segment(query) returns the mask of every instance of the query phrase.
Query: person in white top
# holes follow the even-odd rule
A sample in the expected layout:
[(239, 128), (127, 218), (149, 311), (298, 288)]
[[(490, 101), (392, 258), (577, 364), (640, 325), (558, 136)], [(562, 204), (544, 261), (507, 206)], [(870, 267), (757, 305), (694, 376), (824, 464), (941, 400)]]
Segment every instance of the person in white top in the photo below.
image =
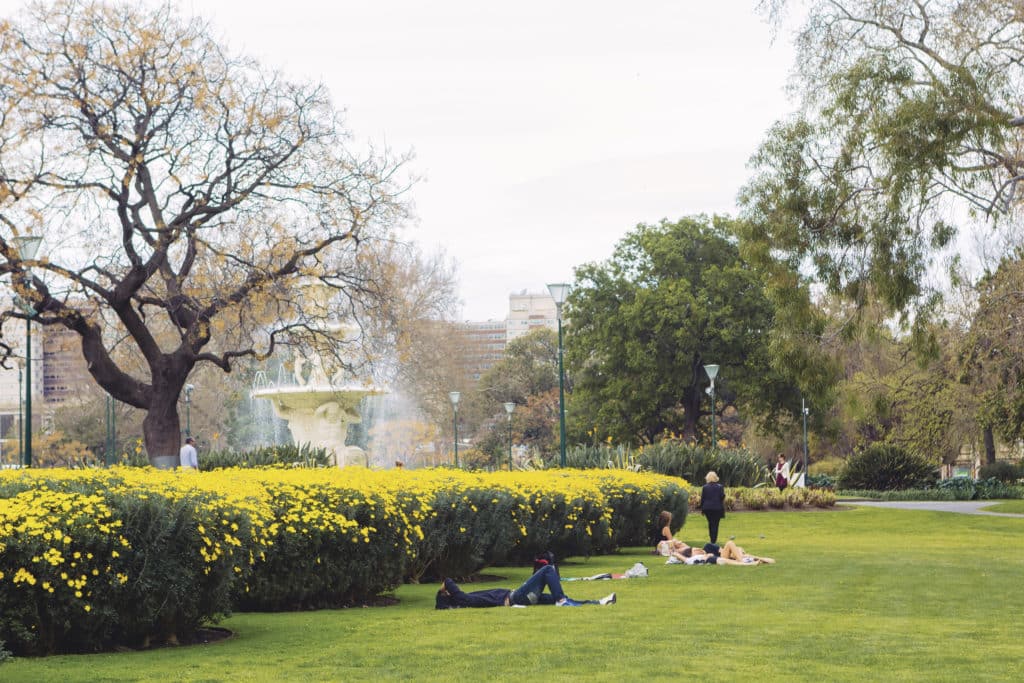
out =
[(788, 464), (784, 455), (780, 453), (777, 457), (777, 461), (774, 472), (775, 478), (775, 483), (781, 493), (788, 485), (790, 473)]
[(192, 436), (186, 438), (185, 443), (180, 450), (179, 456), (181, 468), (198, 469), (197, 451), (194, 445), (195, 441)]

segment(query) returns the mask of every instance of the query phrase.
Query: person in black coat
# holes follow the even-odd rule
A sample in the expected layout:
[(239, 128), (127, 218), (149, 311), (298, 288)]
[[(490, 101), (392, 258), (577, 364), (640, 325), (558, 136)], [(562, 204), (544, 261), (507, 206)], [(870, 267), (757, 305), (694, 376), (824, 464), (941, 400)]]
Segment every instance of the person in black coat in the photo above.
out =
[(725, 517), (725, 496), (724, 489), (719, 483), (719, 478), (714, 471), (709, 471), (706, 476), (706, 483), (702, 488), (700, 508), (708, 523), (710, 542), (717, 544), (719, 525), (720, 521)]

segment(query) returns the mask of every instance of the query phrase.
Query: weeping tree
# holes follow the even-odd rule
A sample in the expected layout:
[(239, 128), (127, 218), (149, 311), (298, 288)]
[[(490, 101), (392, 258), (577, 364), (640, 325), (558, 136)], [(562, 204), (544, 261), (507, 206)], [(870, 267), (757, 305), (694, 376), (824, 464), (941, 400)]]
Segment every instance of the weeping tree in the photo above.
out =
[[(755, 175), (742, 193), (747, 228), (745, 254), (765, 267), (773, 261), (811, 274), (831, 291), (864, 304), (870, 295), (903, 315), (921, 341), (926, 340), (929, 318), (941, 299), (927, 284), (931, 266), (960, 230), (970, 228), (991, 234), (1019, 220), (1024, 176), (1024, 105), (1019, 94), (1024, 83), (1024, 14), (1020, 0), (886, 0), (810, 0), (796, 40), (798, 55), (792, 85), (801, 107), (793, 116), (774, 125), (753, 160)], [(764, 0), (761, 4), (777, 16), (794, 3), (786, 0)]]
[[(0, 280), (14, 292), (0, 313), (0, 321), (31, 318), (33, 325), (62, 326), (78, 334), (90, 375), (112, 397), (146, 412), (142, 430), (150, 459), (177, 453), (181, 433), (177, 399), (191, 371), (205, 363), (228, 373), (239, 358), (266, 358), (282, 345), (305, 345), (311, 353), (337, 353), (354, 338), (337, 336), (338, 321), (384, 319), (395, 276), (393, 230), (403, 216), (403, 160), (353, 142), (323, 86), (289, 81), (277, 72), (219, 45), (204, 21), (179, 16), (169, 3), (157, 8), (89, 1), (68, 0), (34, 5), (16, 20), (0, 23), (0, 263)], [(44, 257), (24, 258), (16, 237), (44, 234)], [(0, 348), (0, 360), (7, 362), (14, 349), (9, 341)]]

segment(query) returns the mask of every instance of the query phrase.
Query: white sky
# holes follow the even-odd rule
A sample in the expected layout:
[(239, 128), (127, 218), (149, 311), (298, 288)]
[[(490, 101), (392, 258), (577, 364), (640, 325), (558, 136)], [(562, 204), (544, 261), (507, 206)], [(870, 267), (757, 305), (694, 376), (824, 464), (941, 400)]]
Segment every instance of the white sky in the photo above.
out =
[[(521, 1), (507, 5), (469, 0), (273, 0), (179, 0), (184, 10), (208, 18), (234, 47), (299, 80), (325, 81), (355, 136), (415, 154), (410, 170), (424, 179), (411, 190), (417, 219), (406, 234), (431, 250), (441, 248), (458, 263), (464, 320), (503, 319), (512, 290), (545, 291), (545, 282), (571, 281), (575, 265), (608, 258), (615, 243), (636, 224), (698, 213), (735, 213), (735, 194), (749, 175), (745, 164), (771, 124), (792, 109), (782, 92), (794, 53), (784, 35), (772, 46), (769, 28), (754, 11), (756, 0), (647, 0), (631, 4), (601, 0)], [(0, 15), (9, 16), (22, 2), (0, 0)]]

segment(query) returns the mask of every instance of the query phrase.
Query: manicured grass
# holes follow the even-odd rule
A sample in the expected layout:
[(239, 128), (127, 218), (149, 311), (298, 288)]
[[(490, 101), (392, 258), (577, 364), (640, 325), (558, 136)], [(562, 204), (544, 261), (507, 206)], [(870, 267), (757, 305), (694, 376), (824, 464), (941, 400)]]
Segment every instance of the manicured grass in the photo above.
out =
[(986, 511), (993, 512), (1013, 513), (1024, 514), (1024, 500), (1011, 500), (994, 503), (996, 504), (982, 508)]
[[(571, 596), (591, 599), (617, 590), (620, 603), (609, 607), (503, 609), (433, 611), (435, 585), (403, 586), (397, 593), (402, 603), (396, 607), (283, 614), (239, 614), (222, 624), (236, 632), (234, 639), (211, 645), (134, 653), (19, 660), (0, 665), (0, 681), (179, 681), (523, 680), (738, 680), (899, 681), (1019, 680), (1024, 677), (1024, 640), (1017, 625), (1024, 610), (1024, 592), (1020, 588), (1024, 567), (1024, 519), (862, 508), (848, 511), (731, 514), (723, 523), (723, 540), (732, 535), (751, 552), (776, 557), (778, 565), (757, 567), (669, 566), (642, 550), (562, 565), (562, 576), (584, 576), (603, 571), (623, 571), (639, 559), (652, 570), (648, 579), (566, 583)], [(693, 516), (679, 537), (695, 543), (705, 540), (701, 517)], [(481, 586), (517, 585), (528, 569), (491, 569), (508, 580)]]

